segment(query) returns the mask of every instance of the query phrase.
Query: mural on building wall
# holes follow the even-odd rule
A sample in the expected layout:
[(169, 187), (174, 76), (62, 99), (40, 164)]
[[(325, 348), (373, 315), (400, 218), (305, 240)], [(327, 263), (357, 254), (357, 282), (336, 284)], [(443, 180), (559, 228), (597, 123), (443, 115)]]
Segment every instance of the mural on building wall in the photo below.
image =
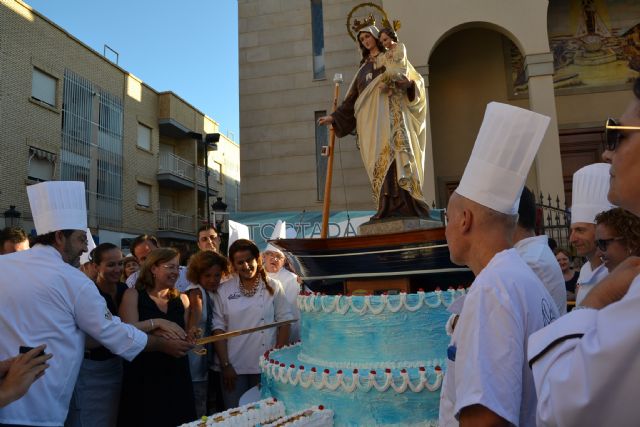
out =
[[(554, 84), (557, 94), (568, 93), (602, 91), (628, 87), (632, 80), (640, 75), (640, 2), (636, 0), (556, 0), (549, 2), (548, 19), (548, 30), (550, 49), (554, 58)], [(505, 51), (508, 71), (511, 75), (509, 91), (510, 95), (516, 97), (527, 93), (527, 84), (524, 71), (524, 58), (514, 43), (505, 38)]]

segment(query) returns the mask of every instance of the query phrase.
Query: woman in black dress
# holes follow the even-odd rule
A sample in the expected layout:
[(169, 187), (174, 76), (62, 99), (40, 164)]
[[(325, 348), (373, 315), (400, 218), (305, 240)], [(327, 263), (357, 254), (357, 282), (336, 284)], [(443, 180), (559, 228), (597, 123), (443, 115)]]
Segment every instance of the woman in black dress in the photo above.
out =
[(576, 284), (579, 276), (579, 272), (573, 269), (571, 262), (571, 256), (570, 252), (562, 248), (556, 249), (556, 258), (561, 268), (565, 282), (565, 284), (567, 295), (567, 301), (575, 301)]
[[(129, 363), (125, 363), (119, 425), (124, 426), (134, 426), (173, 427), (196, 419), (195, 408), (187, 355), (177, 359), (160, 352), (147, 352), (141, 354)], [(158, 318), (173, 322), (182, 328), (182, 336), (185, 337), (184, 328), (188, 314), (189, 301), (187, 297), (179, 293), (174, 287), (179, 274), (179, 253), (173, 249), (161, 248), (151, 252), (143, 264), (135, 287), (126, 291), (120, 308), (120, 315), (123, 321), (131, 323)]]

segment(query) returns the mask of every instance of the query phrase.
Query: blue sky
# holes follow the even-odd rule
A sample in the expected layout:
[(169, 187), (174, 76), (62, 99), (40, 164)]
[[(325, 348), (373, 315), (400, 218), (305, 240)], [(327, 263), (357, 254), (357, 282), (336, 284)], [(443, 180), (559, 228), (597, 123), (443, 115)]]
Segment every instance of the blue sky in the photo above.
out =
[(158, 91), (171, 90), (208, 116), (220, 123), (220, 130), (224, 133), (233, 132), (235, 141), (239, 142), (238, 55), (237, 0), (24, 0), (28, 4), (71, 34), (101, 54), (105, 44), (119, 53), (119, 65)]

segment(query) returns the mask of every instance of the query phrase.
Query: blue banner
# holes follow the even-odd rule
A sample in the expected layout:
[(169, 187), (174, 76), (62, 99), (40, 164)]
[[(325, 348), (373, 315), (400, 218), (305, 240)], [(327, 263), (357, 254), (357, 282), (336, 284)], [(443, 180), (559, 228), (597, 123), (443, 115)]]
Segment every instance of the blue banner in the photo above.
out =
[[(280, 220), (286, 222), (287, 238), (319, 238), (321, 234), (322, 218), (322, 213), (318, 211), (286, 212), (258, 211), (254, 212), (238, 212), (230, 213), (230, 220), (246, 225), (249, 229), (251, 238), (262, 251), (266, 246), (267, 242), (271, 238), (276, 222)], [(359, 225), (368, 221), (375, 211), (336, 211), (331, 213), (329, 218), (328, 237), (352, 237), (357, 235)], [(431, 219), (441, 221), (442, 211), (433, 209), (431, 213)]]

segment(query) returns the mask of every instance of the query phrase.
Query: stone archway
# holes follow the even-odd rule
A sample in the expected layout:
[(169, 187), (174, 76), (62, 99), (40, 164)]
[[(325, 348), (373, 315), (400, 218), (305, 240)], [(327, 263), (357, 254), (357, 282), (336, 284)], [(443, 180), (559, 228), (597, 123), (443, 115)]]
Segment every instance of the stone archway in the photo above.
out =
[(446, 206), (449, 194), (454, 190), (463, 172), (469, 157), (488, 102), (495, 101), (507, 103), (529, 109), (528, 97), (513, 98), (509, 96), (507, 77), (510, 69), (507, 65), (508, 59), (509, 39), (501, 32), (484, 25), (466, 25), (443, 36), (433, 50), (429, 59), (429, 91), (430, 117), (437, 202), (439, 206)]

